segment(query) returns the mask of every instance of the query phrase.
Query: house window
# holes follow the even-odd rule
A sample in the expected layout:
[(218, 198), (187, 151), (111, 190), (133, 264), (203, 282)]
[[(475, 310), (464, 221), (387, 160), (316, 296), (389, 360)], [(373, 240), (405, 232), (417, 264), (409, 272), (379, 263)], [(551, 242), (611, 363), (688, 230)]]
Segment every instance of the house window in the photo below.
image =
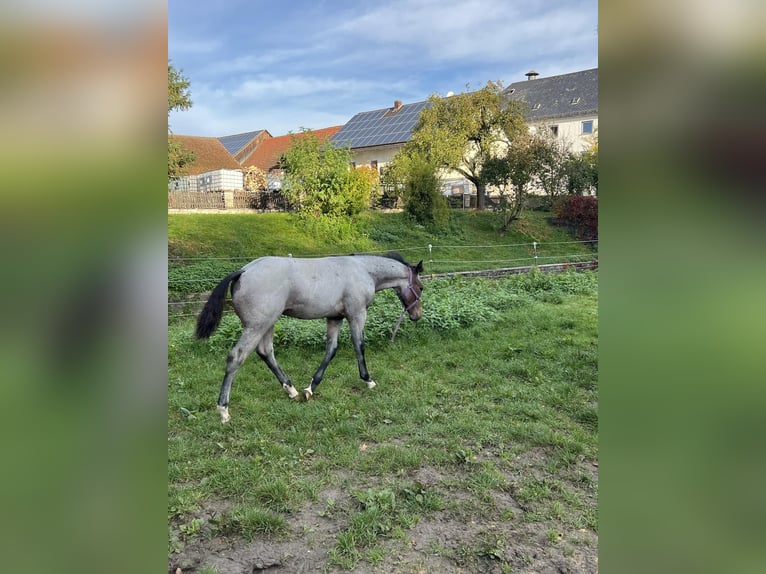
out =
[(558, 125), (552, 125), (554, 126), (550, 126), (550, 131), (553, 137), (557, 137), (558, 135)]
[(593, 120), (582, 121), (582, 133), (585, 134), (592, 134), (593, 132)]
[(372, 160), (370, 163), (370, 165), (371, 169), (377, 172), (379, 171), (378, 168), (378, 164), (377, 160)]
[(352, 162), (354, 161), (350, 162), (351, 167), (352, 171), (354, 169), (356, 169), (356, 162)]

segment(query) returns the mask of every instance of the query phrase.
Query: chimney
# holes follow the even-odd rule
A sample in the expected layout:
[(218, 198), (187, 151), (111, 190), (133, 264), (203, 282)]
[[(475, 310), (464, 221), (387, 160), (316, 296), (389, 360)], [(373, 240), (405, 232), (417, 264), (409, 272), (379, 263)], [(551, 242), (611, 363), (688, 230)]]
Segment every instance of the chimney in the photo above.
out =
[(395, 100), (393, 109), (394, 111), (398, 111), (402, 106), (402, 101), (400, 100)]
[(536, 78), (536, 77), (540, 74), (533, 70), (531, 70), (525, 74), (527, 76), (528, 80), (532, 80)]

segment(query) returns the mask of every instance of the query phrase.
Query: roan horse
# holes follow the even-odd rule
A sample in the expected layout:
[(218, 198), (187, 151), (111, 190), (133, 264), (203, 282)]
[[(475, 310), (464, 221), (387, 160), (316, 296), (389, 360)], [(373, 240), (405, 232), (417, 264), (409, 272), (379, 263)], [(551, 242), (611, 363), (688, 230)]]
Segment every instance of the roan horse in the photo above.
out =
[(377, 384), (370, 378), (365, 361), (363, 332), (369, 306), (376, 292), (388, 288), (394, 289), (410, 319), (415, 322), (422, 316), (421, 295), (423, 286), (417, 274), (423, 271), (422, 260), (416, 265), (410, 265), (396, 252), (385, 256), (357, 255), (316, 258), (269, 257), (256, 259), (223, 279), (213, 290), (197, 321), (196, 334), (197, 338), (208, 338), (218, 326), (222, 317), (227, 287), (231, 284), (232, 304), (243, 325), (242, 335), (228, 354), (226, 369), (218, 400), (217, 407), (223, 423), (230, 421), (228, 409), (231, 388), (237, 372), (249, 354), (255, 350), (274, 374), (291, 399), (300, 396), (275, 359), (273, 345), (274, 325), (281, 315), (305, 319), (327, 318), (326, 354), (303, 394), (306, 399), (311, 399), (338, 347), (338, 336), (344, 317), (348, 320), (360, 376), (370, 389)]

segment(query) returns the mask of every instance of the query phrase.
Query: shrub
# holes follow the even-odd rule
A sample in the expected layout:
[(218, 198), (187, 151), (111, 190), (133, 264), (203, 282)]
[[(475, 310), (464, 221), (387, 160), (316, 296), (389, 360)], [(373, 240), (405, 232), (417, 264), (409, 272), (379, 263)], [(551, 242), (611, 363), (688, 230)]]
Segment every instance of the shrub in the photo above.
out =
[(440, 182), (434, 168), (425, 161), (414, 162), (405, 184), (404, 195), (405, 204), (404, 211), (419, 223), (426, 225), (431, 224), (442, 225), (446, 224), (449, 218), (449, 208), (446, 200), (442, 195), (440, 189)]
[(598, 198), (595, 196), (590, 196), (568, 195), (561, 198), (554, 204), (554, 214), (558, 224), (569, 226), (580, 240), (598, 240)]

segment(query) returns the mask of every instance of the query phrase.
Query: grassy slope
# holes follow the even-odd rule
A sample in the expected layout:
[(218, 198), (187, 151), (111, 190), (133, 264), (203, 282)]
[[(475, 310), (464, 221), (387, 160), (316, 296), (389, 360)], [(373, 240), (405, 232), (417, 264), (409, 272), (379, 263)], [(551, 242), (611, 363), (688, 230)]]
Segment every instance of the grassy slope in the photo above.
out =
[[(407, 220), (403, 214), (366, 213), (356, 222), (359, 235), (356, 239), (342, 242), (324, 241), (286, 214), (189, 214), (168, 216), (170, 271), (170, 291), (182, 293), (210, 289), (218, 279), (250, 260), (266, 255), (312, 256), (358, 252), (383, 252), (397, 249), (410, 261), (425, 260), (426, 273), (529, 265), (534, 261), (531, 242), (540, 242), (538, 263), (552, 262), (549, 256), (580, 254), (580, 260), (591, 258), (593, 253), (589, 246), (567, 243), (574, 240), (564, 229), (553, 227), (547, 221), (548, 213), (529, 211), (503, 236), (498, 235), (494, 214), (455, 211), (449, 227), (434, 233)], [(429, 255), (428, 244), (433, 245), (433, 252)]]

